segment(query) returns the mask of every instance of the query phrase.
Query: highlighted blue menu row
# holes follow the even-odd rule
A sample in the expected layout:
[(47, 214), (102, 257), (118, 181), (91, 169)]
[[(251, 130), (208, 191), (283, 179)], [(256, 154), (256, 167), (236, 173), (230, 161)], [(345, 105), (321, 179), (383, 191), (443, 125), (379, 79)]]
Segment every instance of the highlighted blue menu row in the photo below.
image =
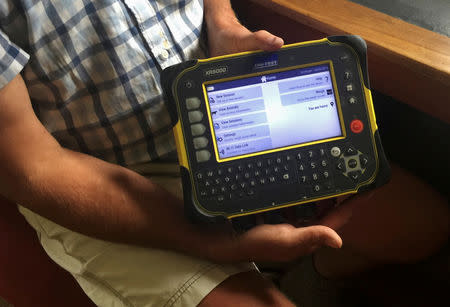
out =
[(229, 81), (208, 85), (206, 88), (209, 96), (215, 91), (219, 91), (228, 89), (250, 85), (265, 83), (270, 81), (274, 81), (292, 78), (300, 76), (308, 75), (321, 72), (329, 71), (329, 67), (328, 64), (325, 64), (317, 66), (297, 69), (266, 74), (264, 75)]

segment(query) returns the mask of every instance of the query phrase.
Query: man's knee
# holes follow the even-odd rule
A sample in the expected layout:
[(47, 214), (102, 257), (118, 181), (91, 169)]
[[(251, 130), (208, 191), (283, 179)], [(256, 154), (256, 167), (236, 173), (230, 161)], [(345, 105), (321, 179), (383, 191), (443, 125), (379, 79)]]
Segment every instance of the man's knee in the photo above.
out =
[(390, 183), (378, 189), (354, 198), (358, 203), (354, 208), (352, 218), (348, 225), (344, 226), (341, 232), (344, 244), (370, 259), (385, 262), (395, 262), (408, 263), (420, 261), (438, 251), (448, 240), (450, 213), (448, 202), (431, 187), (418, 178), (393, 164), (393, 175)]

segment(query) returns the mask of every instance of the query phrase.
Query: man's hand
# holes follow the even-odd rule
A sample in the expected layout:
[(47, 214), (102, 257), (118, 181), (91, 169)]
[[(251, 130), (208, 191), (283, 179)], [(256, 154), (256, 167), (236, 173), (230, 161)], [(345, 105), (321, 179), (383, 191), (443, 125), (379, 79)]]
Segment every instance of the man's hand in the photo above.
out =
[(220, 234), (214, 231), (210, 233), (211, 239), (202, 243), (206, 246), (205, 253), (208, 259), (218, 262), (227, 262), (250, 261), (266, 262), (275, 261), (290, 261), (310, 253), (323, 246), (328, 246), (334, 248), (340, 248), (342, 244), (342, 240), (335, 231), (328, 227), (324, 226), (313, 226), (297, 228), (289, 224), (284, 224), (274, 225), (264, 224), (255, 227), (244, 233), (240, 234), (236, 234), (224, 231)]
[(237, 21), (230, 21), (229, 24), (215, 30), (208, 30), (208, 40), (210, 56), (216, 56), (246, 51), (257, 50), (274, 51), (279, 49), (284, 43), (282, 39), (264, 30), (253, 32), (250, 31), (236, 20)]
[(253, 32), (249, 31), (247, 28), (240, 24), (235, 15), (228, 0), (204, 0), (205, 10), (205, 19), (207, 24), (208, 36), (208, 41), (210, 56), (216, 56), (239, 52), (255, 50), (275, 51), (282, 47), (284, 43), (282, 39), (264, 30)]

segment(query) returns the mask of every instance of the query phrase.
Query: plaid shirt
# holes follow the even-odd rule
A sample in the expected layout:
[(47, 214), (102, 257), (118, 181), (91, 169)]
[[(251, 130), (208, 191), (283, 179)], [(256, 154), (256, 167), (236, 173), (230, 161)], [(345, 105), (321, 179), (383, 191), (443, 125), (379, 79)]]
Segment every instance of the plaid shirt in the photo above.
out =
[(170, 119), (163, 98), (158, 74), (166, 67), (187, 59), (202, 57), (203, 53), (200, 42), (200, 33), (203, 17), (203, 4), (201, 0), (0, 0), (0, 89), (21, 71), (29, 92), (35, 113), (46, 128), (64, 147), (89, 154), (113, 163), (132, 165), (159, 159), (173, 161), (176, 157)]

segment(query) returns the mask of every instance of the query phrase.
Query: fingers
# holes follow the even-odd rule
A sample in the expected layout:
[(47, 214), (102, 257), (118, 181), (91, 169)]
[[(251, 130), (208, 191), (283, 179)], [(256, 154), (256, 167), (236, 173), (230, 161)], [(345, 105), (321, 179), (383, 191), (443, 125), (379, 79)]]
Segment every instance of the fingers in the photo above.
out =
[(262, 30), (252, 33), (251, 41), (248, 43), (250, 43), (249, 50), (255, 50), (259, 49), (267, 51), (274, 51), (279, 49), (283, 46), (284, 42), (283, 39), (268, 32), (264, 30)]
[(250, 31), (245, 27), (238, 23), (232, 25), (215, 32), (208, 32), (208, 36), (210, 56), (216, 56), (233, 53), (256, 50), (275, 51), (281, 48), (284, 44), (284, 40), (264, 30), (253, 32)]
[(317, 226), (312, 226), (300, 228), (297, 228), (297, 236), (298, 240), (302, 245), (307, 246), (320, 247), (325, 245), (334, 248), (340, 248), (342, 245), (342, 240), (338, 234), (332, 229), (328, 227), (319, 225)]
[(328, 246), (334, 248), (340, 248), (342, 245), (342, 241), (338, 234), (330, 228), (325, 226), (314, 226), (298, 228), (288, 224), (269, 225), (265, 224), (253, 228), (237, 237), (236, 245), (233, 246), (232, 254), (240, 261), (244, 260), (259, 261), (290, 261), (302, 256), (310, 253), (323, 246)]

